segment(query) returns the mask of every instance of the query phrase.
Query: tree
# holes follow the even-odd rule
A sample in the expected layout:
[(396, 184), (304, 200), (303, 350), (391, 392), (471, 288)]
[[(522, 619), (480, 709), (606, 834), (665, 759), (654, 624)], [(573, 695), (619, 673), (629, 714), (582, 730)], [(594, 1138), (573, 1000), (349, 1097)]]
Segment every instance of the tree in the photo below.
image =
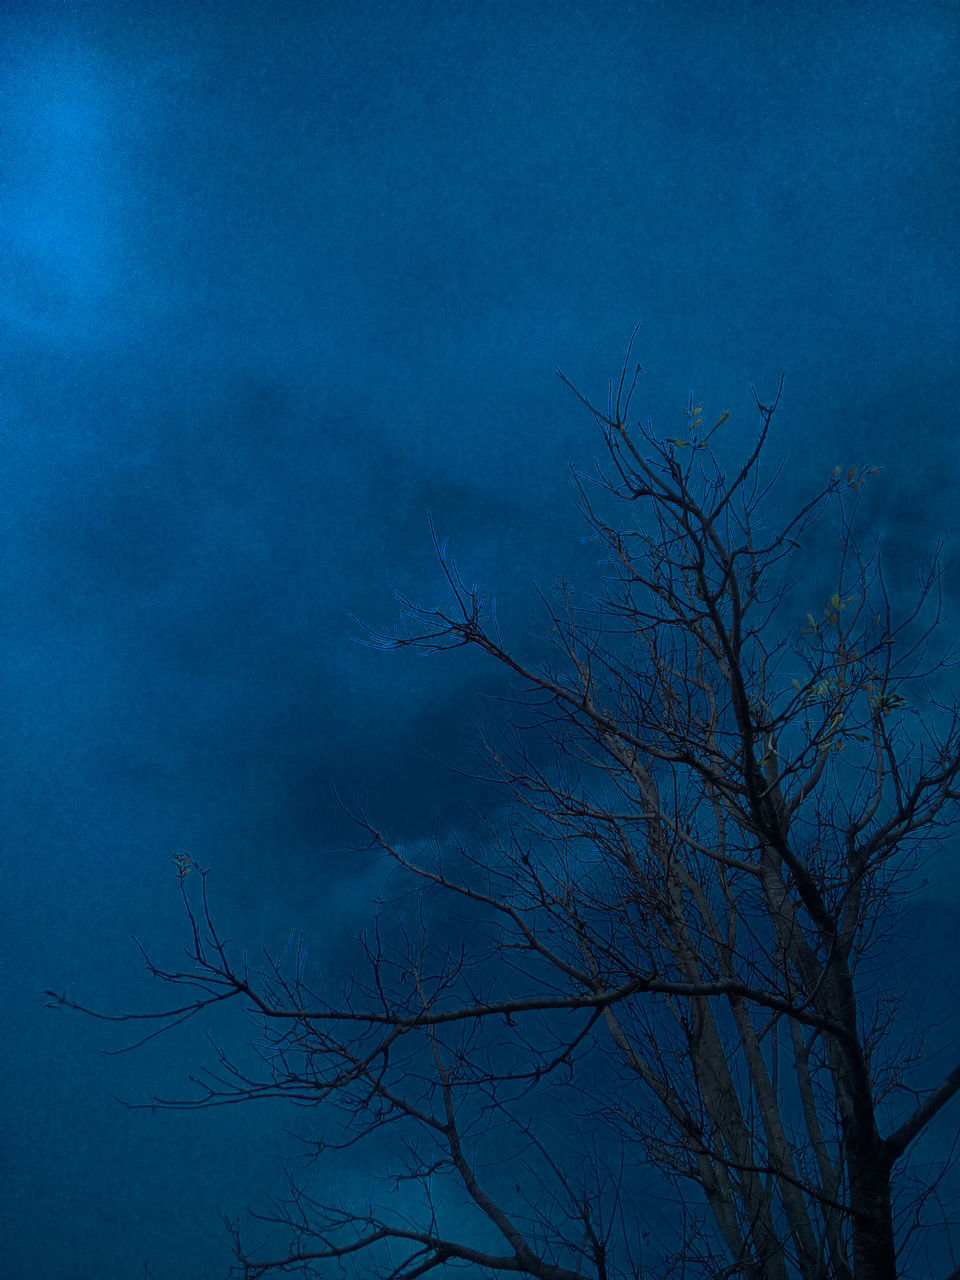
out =
[[(919, 873), (957, 821), (960, 715), (929, 683), (952, 665), (952, 653), (932, 654), (940, 615), (936, 558), (906, 615), (898, 618), (877, 555), (865, 556), (852, 529), (860, 491), (879, 467), (839, 470), (778, 529), (762, 461), (778, 399), (759, 408), (759, 432), (744, 461), (728, 476), (711, 442), (729, 413), (704, 435), (702, 407), (689, 400), (685, 436), (664, 440), (626, 419), (637, 376), (628, 358), (605, 413), (581, 398), (600, 426), (612, 468), (575, 476), (583, 514), (607, 552), (598, 594), (580, 599), (562, 582), (540, 599), (549, 621), (550, 661), (527, 661), (505, 645), (492, 612), (437, 542), (452, 602), (425, 609), (400, 596), (403, 624), (391, 637), (369, 631), (369, 643), (399, 650), (475, 646), (521, 681), (508, 724), (482, 741), (488, 781), (503, 794), (491, 818), (475, 810), (468, 834), (409, 852), (358, 810), (369, 848), (391, 859), (397, 874), (362, 940), (366, 967), (329, 998), (309, 977), (303, 952), (268, 959), (256, 970), (230, 953), (213, 922), (205, 873), (182, 854), (177, 866), (192, 938), (189, 968), (147, 967), (188, 995), (159, 1017), (168, 1026), (230, 999), (254, 1010), (263, 1036), (258, 1074), (224, 1052), (194, 1098), (161, 1105), (204, 1107), (269, 1096), (320, 1109), (326, 1132), (307, 1143), (313, 1160), (364, 1147), (388, 1182), (384, 1197), (349, 1204), (292, 1177), (290, 1197), (260, 1218), (275, 1225), (275, 1252), (250, 1251), (234, 1227), (239, 1276), (369, 1274), (403, 1280), (459, 1267), (474, 1275), (600, 1280), (662, 1276), (759, 1280), (895, 1280), (899, 1255), (938, 1180), (905, 1178), (914, 1144), (960, 1090), (960, 1065), (930, 1087), (920, 1047), (904, 1046), (902, 1017), (877, 960)], [(828, 509), (836, 513), (837, 551), (823, 599), (796, 625), (797, 563), (812, 525)]]

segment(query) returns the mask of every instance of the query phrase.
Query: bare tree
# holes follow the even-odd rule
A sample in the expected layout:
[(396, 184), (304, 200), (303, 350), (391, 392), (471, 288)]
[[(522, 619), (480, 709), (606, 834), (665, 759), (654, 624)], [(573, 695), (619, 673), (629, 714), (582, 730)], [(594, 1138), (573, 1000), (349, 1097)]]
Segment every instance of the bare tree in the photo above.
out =
[[(177, 863), (192, 936), (187, 969), (148, 968), (188, 992), (185, 1003), (154, 1016), (164, 1028), (235, 997), (259, 1018), (261, 1059), (249, 1070), (223, 1051), (192, 1099), (152, 1104), (204, 1107), (269, 1096), (320, 1109), (323, 1131), (306, 1143), (311, 1162), (330, 1155), (266, 1214), (273, 1253), (248, 1246), (234, 1227), (239, 1276), (367, 1274), (406, 1280), (445, 1268), (563, 1280), (661, 1276), (758, 1280), (892, 1280), (905, 1272), (901, 1251), (937, 1194), (937, 1177), (901, 1178), (914, 1144), (960, 1089), (960, 1065), (926, 1088), (922, 1046), (910, 1044), (893, 989), (895, 912), (959, 815), (960, 715), (932, 683), (953, 661), (933, 648), (941, 612), (935, 561), (905, 617), (897, 618), (877, 555), (862, 552), (851, 523), (862, 487), (878, 467), (838, 472), (779, 528), (762, 455), (777, 404), (759, 404), (759, 434), (744, 461), (728, 474), (718, 460), (703, 414), (690, 398), (685, 437), (664, 440), (626, 418), (637, 377), (628, 361), (605, 413), (587, 403), (602, 431), (610, 463), (591, 477), (575, 473), (582, 511), (607, 553), (598, 594), (578, 599), (563, 581), (542, 597), (553, 657), (529, 662), (506, 646), (492, 612), (438, 543), (451, 604), (424, 609), (401, 596), (403, 626), (368, 641), (386, 648), (477, 647), (520, 680), (508, 723), (481, 743), (489, 781), (504, 793), (489, 817), (475, 809), (466, 834), (409, 851), (357, 810), (369, 844), (397, 868), (362, 938), (366, 966), (331, 996), (310, 976), (303, 946), (253, 967), (223, 944), (208, 906), (206, 872)], [(797, 625), (796, 594), (805, 535), (827, 510), (836, 518), (836, 557), (822, 598)], [(363, 1202), (329, 1191), (345, 1148), (364, 1148), (384, 1190)]]

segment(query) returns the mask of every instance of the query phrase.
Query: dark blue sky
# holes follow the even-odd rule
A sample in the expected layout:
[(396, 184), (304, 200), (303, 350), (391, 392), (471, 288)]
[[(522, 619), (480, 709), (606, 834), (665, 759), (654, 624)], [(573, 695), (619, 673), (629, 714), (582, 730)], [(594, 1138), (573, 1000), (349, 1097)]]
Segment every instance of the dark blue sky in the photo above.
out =
[[(496, 593), (506, 633), (522, 645), (534, 604), (526, 579), (589, 574), (594, 560), (573, 507), (567, 461), (587, 468), (601, 447), (593, 422), (554, 375), (555, 365), (601, 401), (636, 321), (643, 376), (634, 407), (664, 434), (677, 433), (690, 389), (712, 411), (730, 410), (730, 449), (749, 440), (757, 422), (751, 384), (767, 399), (787, 373), (771, 454), (789, 453), (784, 490), (799, 499), (840, 461), (888, 467), (864, 501), (865, 530), (880, 533), (895, 586), (957, 519), (959, 35), (952, 3), (562, 2), (167, 0), (4, 5), (0, 86), (2, 214), (2, 714), (4, 1080), (3, 1274), (40, 1280), (134, 1280), (147, 1259), (159, 1280), (223, 1274), (228, 1254), (216, 1211), (236, 1213), (276, 1187), (277, 1115), (264, 1109), (180, 1115), (123, 1112), (109, 1096), (175, 1092), (203, 1048), (195, 1035), (159, 1041), (154, 1052), (105, 1059), (110, 1029), (42, 1009), (48, 985), (103, 1007), (142, 1006), (152, 998), (129, 935), (172, 957), (183, 940), (172, 855), (184, 849), (214, 870), (210, 889), (234, 937), (276, 945), (302, 925), (319, 955), (341, 963), (380, 880), (333, 850), (354, 839), (328, 788), (365, 793), (371, 811), (404, 840), (456, 819), (457, 782), (412, 748), (462, 760), (497, 675), (464, 653), (424, 662), (357, 646), (349, 613), (390, 626), (395, 587), (428, 601), (440, 589), (425, 514), (451, 539), (465, 574)], [(947, 547), (948, 616), (956, 618), (957, 552)]]

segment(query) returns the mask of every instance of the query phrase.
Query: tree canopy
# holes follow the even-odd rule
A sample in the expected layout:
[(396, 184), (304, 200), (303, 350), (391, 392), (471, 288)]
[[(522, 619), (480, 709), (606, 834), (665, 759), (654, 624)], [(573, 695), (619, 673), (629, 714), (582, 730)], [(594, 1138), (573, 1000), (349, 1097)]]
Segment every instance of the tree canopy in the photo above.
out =
[[(866, 554), (854, 532), (858, 498), (880, 467), (837, 467), (797, 510), (780, 519), (779, 473), (763, 470), (777, 403), (757, 405), (760, 427), (740, 463), (722, 462), (729, 418), (689, 399), (682, 434), (666, 438), (627, 417), (637, 374), (628, 361), (604, 411), (581, 396), (604, 436), (606, 464), (575, 476), (581, 512), (604, 549), (595, 593), (578, 596), (563, 579), (539, 597), (553, 656), (535, 662), (504, 641), (494, 611), (435, 537), (450, 599), (424, 608), (401, 595), (401, 623), (391, 635), (368, 631), (367, 642), (388, 649), (474, 647), (510, 672), (515, 686), (504, 722), (480, 744), (492, 803), (471, 813), (464, 833), (410, 849), (358, 810), (367, 845), (397, 868), (362, 937), (366, 965), (331, 992), (297, 949), (254, 966), (222, 940), (203, 871), (183, 854), (176, 865), (191, 933), (188, 967), (148, 966), (186, 998), (156, 1017), (168, 1027), (228, 1000), (254, 1011), (261, 1031), (257, 1075), (224, 1050), (190, 1097), (159, 1105), (204, 1107), (274, 1096), (314, 1109), (318, 1133), (305, 1139), (306, 1174), (291, 1178), (289, 1198), (261, 1216), (273, 1233), (262, 1251), (234, 1227), (238, 1276), (362, 1274), (408, 1280), (433, 1272), (564, 1280), (737, 1277), (747, 1280), (890, 1280), (910, 1275), (918, 1231), (938, 1217), (940, 1172), (910, 1170), (914, 1145), (960, 1090), (960, 1065), (931, 1083), (922, 1043), (897, 997), (896, 915), (959, 817), (960, 706), (940, 688), (954, 658), (942, 640), (936, 557), (905, 610), (888, 590), (878, 553)], [(335, 1191), (338, 1152), (368, 1162), (371, 1188), (362, 1201)], [(834, 559), (806, 572), (806, 535), (829, 518)], [(796, 602), (815, 575), (824, 583), (823, 599)]]

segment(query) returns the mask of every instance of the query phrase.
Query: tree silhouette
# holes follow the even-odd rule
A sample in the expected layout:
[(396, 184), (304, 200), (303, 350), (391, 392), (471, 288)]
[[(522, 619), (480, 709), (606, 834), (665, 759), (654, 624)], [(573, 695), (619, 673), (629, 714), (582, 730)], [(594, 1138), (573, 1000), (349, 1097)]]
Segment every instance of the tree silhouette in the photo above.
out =
[[(628, 359), (605, 413), (583, 400), (602, 430), (610, 465), (576, 479), (582, 513), (606, 550), (596, 594), (577, 598), (564, 580), (541, 599), (553, 653), (547, 662), (528, 661), (504, 644), (495, 616), (437, 541), (451, 601), (426, 609), (401, 596), (402, 624), (392, 636), (368, 631), (368, 644), (430, 651), (474, 645), (519, 680), (507, 722), (481, 742), (487, 780), (501, 792), (490, 817), (474, 810), (467, 835), (409, 851), (358, 810), (368, 844), (397, 868), (362, 940), (366, 966), (330, 996), (310, 975), (303, 950), (251, 966), (223, 943), (208, 902), (206, 873), (181, 854), (176, 864), (192, 935), (188, 968), (148, 968), (188, 996), (156, 1017), (164, 1028), (230, 999), (256, 1012), (262, 1038), (256, 1074), (222, 1051), (193, 1098), (151, 1104), (202, 1107), (273, 1096), (316, 1109), (324, 1132), (308, 1142), (309, 1170), (261, 1220), (273, 1224), (267, 1251), (246, 1244), (234, 1226), (238, 1274), (372, 1275), (402, 1280), (457, 1267), (471, 1275), (524, 1274), (546, 1280), (609, 1280), (658, 1276), (760, 1280), (895, 1280), (927, 1208), (936, 1209), (936, 1173), (909, 1174), (913, 1144), (960, 1089), (960, 1065), (931, 1087), (894, 990), (896, 909), (917, 891), (919, 863), (933, 856), (957, 820), (960, 716), (934, 687), (953, 655), (934, 651), (940, 617), (936, 559), (904, 617), (893, 606), (877, 554), (865, 555), (852, 529), (860, 492), (877, 467), (841, 470), (781, 525), (761, 463), (777, 404), (760, 405), (756, 443), (728, 475), (709, 432), (691, 397), (683, 436), (666, 439), (626, 420), (637, 376)], [(822, 601), (795, 607), (806, 533), (829, 510), (836, 520), (836, 552)], [(374, 1190), (363, 1203), (331, 1190), (340, 1151), (367, 1152)]]

